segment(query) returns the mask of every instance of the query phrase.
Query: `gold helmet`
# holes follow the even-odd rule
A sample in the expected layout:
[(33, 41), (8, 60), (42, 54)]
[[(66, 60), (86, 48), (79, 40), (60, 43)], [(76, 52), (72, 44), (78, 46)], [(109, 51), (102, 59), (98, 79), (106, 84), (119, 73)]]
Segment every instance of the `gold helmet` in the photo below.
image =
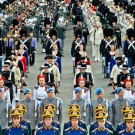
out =
[(15, 117), (14, 116), (22, 118), (23, 116), (22, 112), (16, 108), (12, 110), (10, 114), (11, 117)]
[(106, 107), (102, 104), (98, 104), (95, 108), (95, 113), (98, 111), (106, 110)]
[(73, 110), (69, 112), (69, 116), (71, 118), (69, 119), (74, 118), (80, 119), (81, 117), (80, 111), (77, 111)]
[(106, 119), (107, 117), (107, 113), (100, 111), (102, 112), (97, 112), (95, 115), (95, 116), (97, 120), (100, 119)]
[(52, 104), (48, 104), (44, 107), (44, 111), (48, 110), (53, 111), (55, 111), (56, 107)]
[(23, 113), (27, 112), (26, 111), (26, 106), (23, 104), (19, 104), (15, 107)]
[(77, 104), (72, 104), (71, 106), (70, 104), (69, 111), (80, 111), (81, 110), (79, 105)]
[(134, 112), (133, 108), (130, 106), (124, 106), (122, 109), (122, 113)]
[(124, 120), (126, 121), (127, 120), (135, 120), (135, 114), (132, 112), (128, 112), (130, 113), (126, 113), (124, 116)]
[(54, 114), (52, 110), (45, 110), (42, 115), (43, 118), (47, 117), (51, 117), (52, 119), (54, 116)]

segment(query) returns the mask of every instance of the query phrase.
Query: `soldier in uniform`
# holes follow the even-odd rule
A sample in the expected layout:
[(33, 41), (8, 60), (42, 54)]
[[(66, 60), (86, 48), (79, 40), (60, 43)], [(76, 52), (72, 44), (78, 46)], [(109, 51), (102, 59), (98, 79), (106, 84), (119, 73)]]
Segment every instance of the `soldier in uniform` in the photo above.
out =
[[(70, 113), (72, 111), (79, 111), (80, 114), (81, 109), (80, 111), (80, 106), (77, 104), (72, 104), (69, 108)], [(79, 119), (78, 126), (86, 130), (87, 132), (87, 127), (85, 122)], [(71, 121), (69, 120), (68, 122), (64, 123), (63, 133), (64, 135), (64, 131), (69, 128), (72, 127)]]
[(124, 90), (124, 98), (129, 100), (130, 102), (131, 104), (135, 98), (135, 92), (132, 88), (133, 82), (132, 84), (132, 80), (128, 80), (128, 78), (124, 83), (126, 88)]
[(124, 51), (124, 55), (128, 58), (128, 64), (129, 68), (132, 68), (135, 64), (135, 30), (133, 29), (129, 29), (127, 32), (128, 39), (125, 43), (123, 53)]
[(105, 57), (105, 66), (107, 69), (108, 66), (109, 61), (110, 63), (110, 58), (109, 60), (110, 56), (109, 58), (110, 54), (109, 53), (111, 49), (112, 44), (113, 45), (115, 45), (115, 43), (113, 39), (113, 30), (110, 28), (106, 28), (108, 29), (105, 29), (104, 33), (104, 37), (106, 38), (102, 39), (100, 46), (100, 54), (102, 54), (102, 57)]
[(85, 49), (85, 44), (83, 40), (82, 39), (82, 31), (78, 29), (78, 30), (75, 31), (75, 38), (73, 42), (72, 41), (71, 52), (71, 56), (74, 57), (75, 51), (79, 50), (79, 46), (82, 44), (84, 47), (84, 51)]
[(21, 111), (17, 109), (13, 109), (10, 115), (12, 120), (12, 125), (11, 125), (5, 129), (4, 135), (29, 135), (29, 133), (26, 126), (21, 125), (20, 123), (23, 116)]
[(60, 84), (60, 73), (58, 68), (54, 63), (54, 59), (56, 58), (52, 55), (49, 55), (44, 58), (47, 59), (47, 62), (49, 65), (50, 66), (49, 71), (50, 72), (54, 74), (54, 83), (55, 89), (55, 93), (59, 93), (58, 89)]
[(26, 28), (22, 28), (20, 31), (20, 39), (17, 45), (17, 50), (21, 49), (20, 48), (20, 45), (23, 44), (24, 45), (24, 49), (28, 51), (28, 56), (30, 56), (31, 52), (31, 44), (29, 38), (26, 37), (28, 36), (27, 33), (28, 33)]
[(117, 48), (120, 48), (121, 46), (121, 31), (118, 24), (117, 23), (117, 16), (115, 15), (113, 16), (112, 16), (111, 20), (110, 20), (112, 25), (113, 31), (114, 29), (114, 34), (116, 37), (116, 44)]
[[(29, 135), (32, 135), (31, 130), (31, 126), (30, 121), (26, 120), (24, 120), (24, 116), (27, 110), (26, 106), (22, 104), (18, 104), (16, 107), (16, 109), (20, 110), (22, 113), (23, 117), (20, 122), (21, 125), (26, 126), (29, 132)], [(10, 123), (9, 124), (10, 126)], [(12, 123), (11, 122), (11, 124), (12, 124)]]
[(49, 31), (51, 28), (51, 23), (49, 18), (45, 17), (44, 22), (44, 31), (42, 31), (41, 43), (44, 45), (42, 46), (43, 50), (42, 53), (46, 53), (45, 52), (46, 45), (49, 40), (50, 36), (49, 38)]
[(13, 19), (12, 25), (13, 23), (13, 27), (11, 31), (12, 32), (10, 32), (14, 40), (14, 49), (17, 49), (17, 45), (19, 40), (19, 28), (18, 30), (19, 21), (17, 19)]
[(5, 76), (5, 86), (9, 88), (10, 90), (10, 101), (12, 105), (13, 99), (14, 98), (12, 84), (15, 84), (15, 76), (13, 72), (11, 71), (10, 70), (10, 61), (8, 60), (4, 62), (4, 71), (1, 72), (3, 73), (1, 73), (4, 78)]
[(74, 34), (75, 34), (77, 30), (81, 30), (82, 31), (82, 35), (84, 39), (85, 43), (86, 46), (87, 44), (87, 38), (89, 34), (87, 26), (88, 25), (84, 22), (83, 21), (81, 18), (77, 17), (76, 16), (76, 20), (77, 24), (72, 26), (74, 26)]
[(8, 100), (6, 101), (10, 103), (10, 92), (8, 87), (4, 86), (5, 78), (6, 77), (1, 76), (0, 79), (0, 90), (1, 88), (4, 92), (4, 95), (3, 100)]
[(0, 109), (1, 107), (0, 112), (0, 124), (2, 127), (2, 132), (4, 133), (5, 128), (9, 125), (8, 124), (10, 112), (12, 108), (11, 104), (6, 100), (4, 98), (4, 90), (2, 89), (0, 89)]
[[(55, 107), (53, 104), (49, 104), (44, 107), (44, 112), (48, 110), (52, 111), (54, 115)], [(61, 132), (61, 127), (60, 122), (55, 121), (54, 119), (52, 122), (52, 126), (53, 126), (59, 129), (59, 132)], [(45, 125), (44, 121), (41, 121), (38, 126), (38, 128), (39, 128)], [(54, 117), (54, 116), (53, 115), (53, 117)]]
[(8, 37), (4, 39), (5, 51), (5, 56), (6, 60), (10, 55), (11, 57), (11, 52), (14, 48), (14, 42), (13, 37), (12, 39), (10, 33), (8, 33), (7, 36)]
[[(100, 112), (105, 112), (106, 114), (106, 110), (104, 105), (100, 104), (96, 106), (95, 110), (95, 114), (99, 113)], [(93, 130), (97, 128), (98, 128), (98, 121), (96, 120), (95, 122), (90, 124), (90, 128), (89, 133), (91, 135)], [(106, 120), (105, 123), (105, 127), (111, 131), (114, 132), (114, 128), (112, 124), (113, 123), (111, 123)]]
[(39, 102), (40, 103), (42, 99), (46, 98), (47, 96), (47, 89), (49, 88), (48, 84), (47, 86), (45, 81), (46, 79), (45, 75), (38, 75), (38, 81), (39, 85), (35, 87), (34, 86), (33, 98), (34, 100), (38, 100)]
[(50, 72), (49, 71), (50, 65), (47, 63), (45, 63), (43, 67), (43, 70), (41, 71), (44, 76), (45, 74), (46, 80), (46, 85), (50, 86), (50, 87), (54, 86), (54, 74)]
[(34, 135), (35, 132), (38, 119), (38, 115), (39, 117), (38, 112), (38, 108), (39, 104), (38, 104), (37, 100), (33, 100), (31, 97), (32, 95), (30, 94), (32, 94), (30, 89), (25, 89), (24, 91), (25, 99), (20, 101), (20, 105), (21, 104), (25, 105), (27, 110), (24, 115), (24, 120), (28, 122), (29, 124), (30, 122), (32, 133), (31, 135)]
[(53, 126), (52, 125), (54, 115), (53, 111), (47, 110), (45, 111), (44, 111), (42, 115), (44, 123), (44, 125), (39, 128), (36, 133), (36, 135), (50, 135), (48, 134), (55, 135), (60, 135), (59, 129), (57, 127)]
[(74, 82), (74, 87), (78, 87), (79, 85), (78, 80), (83, 77), (84, 78), (86, 79), (85, 87), (90, 88), (92, 88), (94, 85), (93, 77), (92, 73), (88, 72), (86, 72), (87, 67), (86, 63), (81, 63), (80, 72), (75, 75)]
[(30, 61), (30, 65), (34, 65), (35, 61), (35, 54), (37, 46), (37, 39), (33, 36), (33, 32), (30, 32), (30, 38), (31, 48)]
[(19, 101), (20, 97), (20, 90), (21, 82), (20, 84), (21, 80), (21, 75), (20, 68), (16, 65), (15, 64), (13, 61), (14, 61), (14, 59), (12, 56), (8, 58), (10, 58), (10, 71), (14, 72), (15, 78), (15, 84), (13, 84), (13, 88), (15, 97), (15, 101)]
[(61, 50), (60, 42), (57, 38), (57, 30), (55, 29), (50, 29), (49, 33), (50, 39), (47, 43), (46, 48), (46, 55), (49, 55), (52, 50), (54, 44), (56, 43), (58, 47), (58, 50)]
[[(53, 104), (49, 104), (44, 107), (44, 112), (48, 110), (53, 112), (54, 114), (55, 106)], [(59, 132), (61, 132), (61, 127), (60, 123), (54, 120), (52, 122), (52, 126), (53, 126), (59, 129)], [(38, 129), (39, 128), (45, 125), (44, 121), (40, 121), (38, 125)], [(54, 117), (54, 116), (53, 115), (53, 117)]]
[(117, 86), (120, 87), (124, 87), (125, 89), (125, 80), (128, 79), (128, 78), (133, 80), (133, 79), (132, 75), (128, 72), (128, 65), (124, 64), (123, 63), (122, 69), (121, 67), (122, 71), (117, 77)]
[[(89, 101), (90, 103), (90, 90), (88, 88), (84, 87), (86, 83), (86, 79), (83, 77), (78, 80), (79, 86), (82, 90), (82, 98), (83, 98)], [(75, 91), (74, 89), (73, 94), (73, 99), (75, 99), (76, 98)]]
[(91, 134), (92, 135), (97, 135), (95, 134), (101, 135), (99, 134), (109, 135), (107, 134), (111, 135), (115, 135), (114, 134), (112, 131), (105, 127), (105, 126), (107, 115), (105, 112), (99, 112), (95, 114), (95, 116), (98, 122), (98, 128), (94, 129)]
[(76, 98), (72, 100), (69, 102), (69, 106), (73, 104), (78, 104), (80, 106), (81, 114), (81, 120), (85, 122), (87, 126), (88, 125), (89, 125), (91, 120), (90, 119), (90, 108), (91, 110), (90, 102), (89, 102), (85, 99), (82, 98), (82, 89), (78, 87), (78, 88), (75, 89)]
[(54, 88), (53, 90), (50, 86), (50, 88), (48, 88), (47, 92), (48, 96), (44, 99), (41, 100), (41, 102), (40, 109), (42, 113), (43, 111), (45, 106), (49, 104), (53, 104), (55, 106), (54, 115), (54, 120), (60, 122), (61, 124), (62, 120), (62, 104), (63, 104), (61, 99), (56, 97), (55, 98)]
[(95, 118), (94, 113), (95, 115), (94, 111), (95, 113), (95, 107), (99, 104), (100, 104), (104, 105), (108, 114), (108, 116), (107, 120), (112, 123), (112, 106), (110, 101), (105, 99), (104, 98), (104, 90), (102, 88), (98, 88), (96, 91), (97, 99), (91, 102), (91, 114), (92, 120), (90, 121), (95, 122)]
[(134, 135), (135, 133), (135, 124), (134, 126), (135, 122), (134, 124), (135, 118), (135, 114), (133, 113), (126, 113), (124, 117), (126, 125), (126, 129), (119, 132), (118, 135), (129, 135), (127, 134)]
[(65, 129), (63, 134), (66, 135), (75, 135), (73, 134), (82, 135), (87, 135), (87, 130), (82, 128), (82, 127), (79, 126), (79, 121), (81, 117), (80, 111), (70, 111), (69, 114), (70, 121), (71, 125), (71, 127), (70, 127), (66, 129)]
[(118, 98), (113, 100), (112, 101), (112, 115), (113, 113), (112, 118), (113, 116), (112, 121), (115, 128), (116, 128), (119, 123), (122, 122), (123, 122), (124, 118), (124, 117), (121, 110), (123, 110), (121, 109), (125, 106), (131, 105), (130, 104), (128, 100), (124, 98), (124, 91), (123, 87), (118, 87), (117, 92)]
[[(116, 132), (117, 135), (120, 131), (122, 131), (126, 129), (126, 122), (125, 121), (120, 123), (117, 125)], [(130, 106), (125, 106), (122, 108), (122, 112), (124, 116), (125, 116), (126, 113), (133, 113), (134, 111), (132, 107)], [(134, 128), (135, 130), (135, 127)], [(125, 117), (124, 117), (124, 118), (125, 118)]]

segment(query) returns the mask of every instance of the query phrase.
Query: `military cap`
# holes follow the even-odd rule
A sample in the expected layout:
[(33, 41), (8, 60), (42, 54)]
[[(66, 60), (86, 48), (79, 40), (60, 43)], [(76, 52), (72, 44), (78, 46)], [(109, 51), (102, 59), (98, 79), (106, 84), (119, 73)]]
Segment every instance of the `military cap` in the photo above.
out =
[(52, 104), (48, 104), (44, 107), (44, 111), (47, 110), (55, 111), (56, 107)]
[(5, 62), (4, 60), (4, 65), (2, 66), (6, 67), (10, 66), (10, 60), (6, 60)]
[(95, 116), (97, 120), (100, 119), (101, 120), (102, 119), (106, 119), (107, 117), (107, 113), (103, 112), (97, 112), (95, 115)]
[(132, 32), (133, 28), (128, 28), (126, 31), (126, 35), (128, 35), (128, 33), (131, 29)]
[(96, 91), (96, 95), (98, 95), (102, 92), (104, 92), (103, 88), (99, 87)]
[(80, 111), (77, 111), (73, 110), (69, 112), (69, 115), (70, 119), (75, 118), (80, 119), (81, 118), (81, 114)]
[(24, 95), (28, 94), (26, 93), (31, 93), (31, 89), (28, 88), (24, 90)]
[(26, 106), (23, 104), (18, 104), (16, 107), (16, 108), (24, 113), (26, 112)]
[(124, 70), (128, 70), (128, 65), (127, 64), (123, 64), (121, 69)]
[(127, 31), (127, 35), (129, 39), (132, 37), (134, 37), (135, 39), (135, 30), (134, 29), (130, 29)]
[(117, 91), (117, 95), (118, 94), (123, 90), (125, 89), (122, 87), (118, 87)]
[(51, 55), (48, 55), (44, 58), (45, 60), (50, 59), (55, 59), (56, 57), (50, 54)]
[(81, 66), (78, 68), (83, 69), (87, 69), (87, 64), (85, 63), (81, 63)]
[(18, 117), (22, 118), (23, 116), (22, 112), (16, 108), (12, 110), (10, 114), (11, 117), (15, 117), (13, 116)]
[(95, 108), (95, 112), (99, 111), (100, 110), (106, 110), (106, 107), (102, 104), (98, 104)]
[(117, 19), (118, 20), (116, 15), (113, 14), (111, 17), (110, 21), (112, 25), (113, 22), (117, 23)]
[(108, 7), (105, 7), (102, 12), (102, 13), (104, 16), (111, 11), (109, 9)]
[(79, 29), (78, 28), (75, 32), (75, 38), (79, 37), (82, 38), (82, 31)]
[(43, 118), (47, 117), (51, 117), (52, 119), (54, 116), (54, 114), (52, 110), (45, 110), (42, 115)]
[(79, 87), (78, 87), (73, 90), (75, 90), (75, 94), (82, 91), (83, 90)]
[(104, 32), (104, 36), (106, 37), (111, 36), (112, 37), (114, 32), (112, 28), (106, 28)]
[(102, 109), (104, 110), (97, 110), (96, 109), (95, 114), (99, 112), (105, 112), (106, 114), (106, 109)]
[(122, 113), (134, 112), (133, 108), (130, 106), (124, 106), (122, 109)]
[(117, 61), (122, 61), (123, 59), (123, 57), (121, 56), (119, 56), (114, 59)]
[(25, 29), (21, 29), (20, 32), (20, 37), (21, 37), (25, 36), (26, 38), (27, 34), (27, 30)]
[(50, 68), (50, 65), (47, 63), (45, 63), (43, 67), (46, 68)]
[(54, 92), (54, 89), (51, 87), (49, 87), (46, 92), (47, 92), (47, 94), (51, 92)]
[(46, 17), (44, 23), (45, 26), (49, 24), (51, 24), (51, 23), (50, 19)]
[(98, 10), (100, 13), (102, 8), (103, 9), (106, 5), (103, 3), (102, 2), (99, 6)]
[(126, 13), (131, 13), (132, 11), (132, 6), (130, 5), (128, 5), (126, 11), (128, 12)]
[(57, 38), (58, 33), (56, 29), (52, 28), (51, 30), (50, 28), (49, 35), (51, 39), (53, 37), (51, 36), (56, 36)]
[(130, 113), (126, 113), (124, 116), (124, 120), (126, 121), (127, 120), (135, 120), (135, 114), (132, 112), (128, 112)]
[(69, 106), (69, 111), (80, 111), (81, 110), (79, 105), (77, 104), (73, 104)]

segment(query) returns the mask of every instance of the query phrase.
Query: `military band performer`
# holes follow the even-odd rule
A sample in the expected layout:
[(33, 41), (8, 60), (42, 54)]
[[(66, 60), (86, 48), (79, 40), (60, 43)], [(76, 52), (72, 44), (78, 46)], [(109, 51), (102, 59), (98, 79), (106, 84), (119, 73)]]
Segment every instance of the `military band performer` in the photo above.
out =
[(20, 124), (21, 120), (23, 116), (21, 111), (17, 109), (13, 109), (10, 115), (10, 116), (12, 120), (12, 124), (8, 127), (5, 129), (4, 135), (29, 135), (29, 133), (27, 127)]
[(44, 125), (39, 128), (36, 133), (36, 135), (50, 135), (48, 134), (55, 135), (60, 135), (59, 129), (57, 127), (53, 126), (52, 125), (54, 115), (53, 111), (47, 110), (43, 112), (42, 116), (44, 123)]

